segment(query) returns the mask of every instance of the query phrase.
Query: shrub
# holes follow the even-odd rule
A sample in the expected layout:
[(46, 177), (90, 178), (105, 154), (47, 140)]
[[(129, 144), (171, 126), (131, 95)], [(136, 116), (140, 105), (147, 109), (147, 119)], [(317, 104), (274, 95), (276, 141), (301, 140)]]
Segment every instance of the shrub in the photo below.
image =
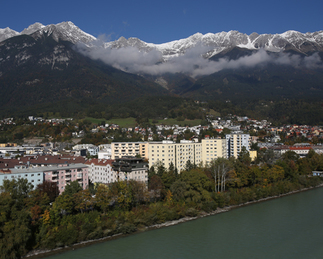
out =
[(124, 223), (126, 224), (122, 224), (120, 227), (119, 225), (118, 232), (125, 234), (129, 234), (134, 232), (138, 230), (137, 229), (135, 225), (130, 223)]
[(211, 201), (204, 202), (202, 206), (202, 210), (206, 212), (210, 212), (216, 210), (217, 208), (217, 203), (215, 201), (211, 200)]
[(198, 215), (198, 211), (194, 208), (188, 208), (185, 213), (186, 216), (191, 217), (196, 217)]

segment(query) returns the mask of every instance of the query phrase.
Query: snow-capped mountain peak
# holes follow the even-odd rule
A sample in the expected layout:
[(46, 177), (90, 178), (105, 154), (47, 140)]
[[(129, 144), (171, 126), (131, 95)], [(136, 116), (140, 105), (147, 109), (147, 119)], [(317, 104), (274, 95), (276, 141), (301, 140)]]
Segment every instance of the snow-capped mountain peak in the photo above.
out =
[(20, 35), (24, 34), (33, 36), (33, 37), (37, 38), (43, 35), (44, 33), (48, 35), (52, 35), (56, 41), (62, 40), (67, 41), (74, 43), (80, 42), (87, 43), (97, 39), (95, 37), (83, 31), (78, 27), (69, 21), (67, 22), (63, 22), (55, 25), (53, 24), (45, 26), (41, 23), (37, 22), (24, 29), (21, 33), (14, 31), (9, 28), (4, 29), (0, 29), (0, 42), (9, 38)]
[[(203, 57), (209, 58), (221, 52), (237, 47), (253, 50), (262, 49), (273, 52), (278, 52), (288, 50), (292, 50), (301, 53), (305, 53), (319, 51), (323, 51), (323, 31), (311, 33), (302, 33), (292, 30), (279, 34), (259, 34), (255, 32), (249, 35), (234, 30), (228, 32), (210, 33), (203, 34), (201, 33), (196, 33), (186, 38), (160, 44), (148, 43), (133, 37), (128, 39), (121, 37), (117, 40), (103, 44), (105, 48), (118, 49), (130, 47), (136, 48), (141, 52), (149, 52), (153, 50), (160, 52), (164, 61), (183, 55), (189, 50), (193, 48), (197, 48), (204, 49)], [(45, 26), (39, 22), (31, 25), (20, 33), (14, 31), (8, 28), (4, 29), (0, 29), (0, 41), (22, 34), (28, 34), (35, 38), (41, 37), (45, 34), (50, 35), (57, 41), (61, 40), (65, 41), (69, 41), (74, 44), (81, 42), (88, 44), (92, 41), (96, 40), (96, 38), (82, 30), (71, 22), (70, 21), (57, 24), (53, 24)]]
[(27, 28), (24, 29), (21, 33), (21, 34), (25, 34), (29, 35), (45, 27), (44, 25), (38, 22), (35, 23), (31, 25)]
[(122, 37), (115, 41), (104, 44), (106, 48), (117, 49), (129, 47), (136, 47), (141, 52), (145, 52), (147, 53), (153, 50), (159, 51), (162, 55), (162, 60), (166, 61), (185, 54), (189, 49), (196, 48), (204, 49), (203, 57), (209, 58), (221, 52), (237, 47), (252, 50), (264, 49), (271, 52), (280, 52), (286, 50), (292, 50), (300, 53), (304, 53), (316, 51), (323, 51), (323, 32), (306, 33), (306, 34), (291, 30), (281, 34), (263, 34), (253, 33), (249, 35), (233, 30), (228, 32), (210, 33), (204, 34), (200, 33), (196, 33), (186, 38), (160, 44), (147, 43), (135, 38), (131, 38), (127, 39)]
[(43, 35), (43, 34), (52, 35), (55, 40), (57, 41), (61, 40), (65, 41), (69, 41), (75, 44), (79, 42), (87, 43), (97, 39), (95, 37), (83, 31), (78, 27), (71, 22), (63, 22), (58, 24), (54, 25), (53, 24), (42, 27), (42, 28), (31, 35), (34, 37), (39, 37)]
[(1, 29), (0, 30), (0, 42), (12, 37), (19, 35), (19, 32), (13, 30), (8, 27), (7, 28)]

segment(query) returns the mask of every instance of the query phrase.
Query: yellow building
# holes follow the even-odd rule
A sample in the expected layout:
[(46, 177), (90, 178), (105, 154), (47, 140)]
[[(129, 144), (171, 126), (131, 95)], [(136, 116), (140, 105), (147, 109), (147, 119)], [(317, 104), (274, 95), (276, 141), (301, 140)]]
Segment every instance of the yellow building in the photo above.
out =
[(226, 139), (216, 138), (214, 139), (202, 139), (202, 160), (204, 165), (208, 164), (210, 162), (215, 159), (220, 158), (220, 157), (227, 158), (227, 154)]
[(192, 141), (183, 140), (179, 143), (175, 143), (172, 141), (153, 142), (149, 142), (149, 167), (159, 163), (159, 162), (163, 163), (164, 167), (168, 169), (172, 162), (174, 167), (178, 169), (178, 172), (183, 171), (185, 168), (187, 161), (190, 160), (191, 164), (200, 164), (202, 157), (201, 143), (197, 143)]
[(182, 139), (180, 143), (174, 143), (176, 142), (166, 140), (157, 142), (115, 142), (111, 143), (111, 159), (121, 158), (127, 156), (135, 156), (140, 155), (141, 157), (149, 160), (149, 168), (154, 165), (161, 163), (167, 170), (172, 163), (175, 169), (176, 167), (179, 172), (184, 171), (188, 160), (192, 164), (199, 165), (201, 164), (206, 165), (213, 160), (221, 157), (225, 158), (229, 158), (229, 147), (231, 154), (237, 157), (239, 152), (241, 151), (242, 146), (246, 146), (248, 151), (250, 146), (249, 135), (247, 134), (230, 134), (230, 136), (225, 139), (218, 138), (210, 139), (203, 139), (201, 143)]
[(111, 159), (115, 159), (120, 158), (127, 156), (136, 156), (140, 155), (143, 158), (147, 159), (149, 158), (148, 151), (148, 142), (112, 142), (111, 145)]
[(250, 150), (249, 153), (249, 155), (251, 159), (251, 161), (255, 161), (257, 157), (257, 151), (255, 150)]
[(15, 143), (0, 143), (0, 147), (17, 147), (17, 144)]

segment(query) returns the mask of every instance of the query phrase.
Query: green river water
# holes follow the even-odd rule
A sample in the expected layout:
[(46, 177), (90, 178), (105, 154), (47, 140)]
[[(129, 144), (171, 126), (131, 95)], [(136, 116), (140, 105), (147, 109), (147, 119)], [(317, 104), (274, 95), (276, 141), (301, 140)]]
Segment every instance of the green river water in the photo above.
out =
[(105, 242), (47, 257), (51, 259), (74, 259), (129, 258), (134, 259), (151, 258), (155, 259), (164, 258), (183, 258), (187, 259), (194, 258), (304, 258), (323, 258), (323, 187), (312, 190), (242, 207), (226, 212), (173, 226), (141, 233)]

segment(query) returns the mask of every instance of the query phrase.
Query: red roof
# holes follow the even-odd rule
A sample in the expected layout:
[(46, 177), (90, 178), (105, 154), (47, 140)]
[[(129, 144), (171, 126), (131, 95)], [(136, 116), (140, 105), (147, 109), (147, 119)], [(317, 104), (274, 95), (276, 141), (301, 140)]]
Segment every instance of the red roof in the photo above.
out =
[(85, 162), (85, 164), (90, 165), (92, 164), (100, 166), (105, 166), (109, 164), (111, 166), (112, 166), (112, 162), (114, 162), (114, 160), (104, 159), (99, 159), (93, 158), (95, 159), (89, 159), (89, 160)]
[(289, 147), (290, 150), (309, 150), (313, 148), (311, 147), (307, 147), (301, 146), (303, 147)]

